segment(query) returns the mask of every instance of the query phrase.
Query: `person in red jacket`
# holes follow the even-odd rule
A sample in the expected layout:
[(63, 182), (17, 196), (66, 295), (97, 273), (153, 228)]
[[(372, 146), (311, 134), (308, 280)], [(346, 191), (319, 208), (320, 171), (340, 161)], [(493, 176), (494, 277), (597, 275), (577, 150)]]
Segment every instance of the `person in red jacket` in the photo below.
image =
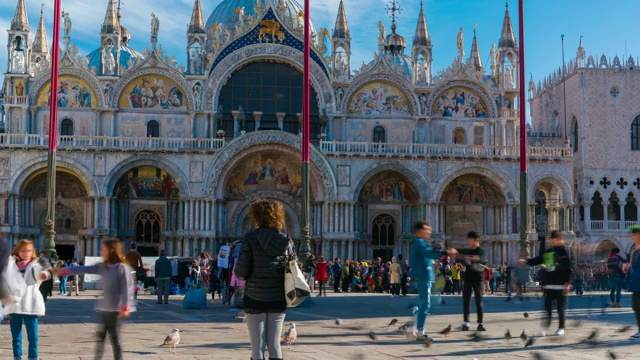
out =
[(328, 281), (327, 270), (327, 264), (323, 256), (319, 256), (319, 261), (316, 265), (316, 280), (318, 281), (319, 285), (319, 292), (317, 296), (322, 296), (322, 295), (324, 291), (324, 295), (326, 298), (326, 289), (324, 289), (324, 284)]

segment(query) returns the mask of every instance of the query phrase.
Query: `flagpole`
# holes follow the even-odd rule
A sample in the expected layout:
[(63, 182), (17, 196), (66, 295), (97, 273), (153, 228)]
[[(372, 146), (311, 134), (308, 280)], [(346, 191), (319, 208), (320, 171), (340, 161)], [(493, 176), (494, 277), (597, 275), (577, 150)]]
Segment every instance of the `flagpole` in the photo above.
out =
[(52, 47), (49, 110), (48, 156), (47, 167), (47, 210), (44, 228), (45, 236), (44, 251), (52, 260), (57, 258), (55, 247), (55, 213), (56, 181), (56, 161), (57, 139), (58, 117), (58, 105), (57, 101), (58, 87), (60, 21), (61, 15), (60, 10), (61, 0), (54, 0), (53, 42)]
[(311, 252), (310, 243), (310, 194), (309, 175), (310, 137), (310, 0), (304, 0), (304, 55), (303, 78), (303, 107), (302, 111), (303, 115), (302, 124), (302, 215), (301, 213), (302, 227), (301, 240), (299, 252), (301, 260), (305, 261)]
[(528, 219), (529, 221), (528, 198), (528, 157), (526, 105), (525, 88), (525, 48), (524, 25), (524, 0), (519, 0), (519, 40), (520, 44), (519, 51), (519, 105), (520, 117), (519, 121), (520, 131), (520, 257), (525, 258), (529, 257), (529, 243), (528, 238), (529, 228)]

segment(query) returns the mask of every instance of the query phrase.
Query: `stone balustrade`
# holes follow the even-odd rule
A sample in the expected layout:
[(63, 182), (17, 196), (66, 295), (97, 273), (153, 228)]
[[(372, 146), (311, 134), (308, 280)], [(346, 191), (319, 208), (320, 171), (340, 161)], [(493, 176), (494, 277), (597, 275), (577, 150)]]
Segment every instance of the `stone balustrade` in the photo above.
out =
[[(58, 141), (58, 148), (64, 150), (104, 150), (127, 151), (173, 151), (177, 152), (186, 151), (201, 151), (214, 152), (224, 147), (226, 143), (224, 139), (161, 138), (125, 137), (90, 136), (59, 136)], [(0, 134), (0, 148), (40, 148), (45, 149), (48, 145), (48, 135), (24, 134)]]
[(28, 103), (28, 97), (26, 96), (4, 96), (4, 105), (27, 105)]
[[(436, 144), (394, 143), (320, 141), (320, 150), (327, 155), (365, 156), (410, 157), (426, 157), (445, 158), (449, 157), (460, 158), (482, 158), (515, 159), (519, 158), (520, 151), (517, 146), (482, 146), (470, 145)], [(572, 158), (573, 154), (570, 148), (560, 147), (543, 147), (529, 146), (529, 156), (531, 160), (560, 160)]]

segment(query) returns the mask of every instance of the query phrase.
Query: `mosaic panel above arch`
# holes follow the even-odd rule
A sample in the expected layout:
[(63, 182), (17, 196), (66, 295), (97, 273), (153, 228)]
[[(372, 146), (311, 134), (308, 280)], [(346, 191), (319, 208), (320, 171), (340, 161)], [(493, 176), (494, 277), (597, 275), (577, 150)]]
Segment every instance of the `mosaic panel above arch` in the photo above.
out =
[(481, 205), (502, 204), (506, 201), (502, 192), (497, 185), (483, 176), (472, 174), (466, 174), (455, 179), (448, 184), (442, 196), (441, 201), (446, 204), (462, 204)]
[(403, 175), (393, 171), (385, 171), (375, 175), (365, 183), (360, 192), (359, 197), (359, 201), (364, 203), (387, 202), (416, 202), (420, 199), (419, 194), (414, 185), (410, 180)]
[[(273, 151), (274, 152), (261, 152), (252, 154), (248, 156), (231, 170), (225, 182), (225, 197), (233, 199), (243, 199), (254, 193), (267, 191), (270, 192), (282, 193), (293, 198), (300, 198), (302, 189), (302, 179), (301, 160), (286, 154)], [(312, 184), (311, 189), (311, 198), (314, 198), (314, 187)]]
[[(86, 187), (80, 178), (73, 174), (57, 168), (56, 177), (56, 197), (61, 197), (67, 199), (76, 199), (88, 197), (88, 192)], [(28, 197), (45, 198), (47, 195), (47, 174), (46, 169), (42, 169), (31, 176), (24, 184), (21, 190), (21, 194)]]
[(177, 182), (165, 171), (159, 168), (151, 166), (139, 166), (131, 169), (121, 176), (116, 185), (113, 192), (113, 196), (126, 199), (135, 198), (170, 199), (175, 199), (180, 198), (180, 192)]
[(458, 118), (466, 118), (471, 117), (480, 118), (484, 118), (488, 116), (488, 111), (487, 104), (477, 92), (468, 87), (456, 86), (445, 90), (436, 96), (432, 109), (432, 114), (435, 116)]
[(389, 83), (380, 81), (366, 83), (355, 91), (349, 100), (347, 112), (352, 115), (359, 115), (382, 116), (386, 115), (397, 116), (411, 116), (414, 110), (406, 94), (399, 88)]
[(187, 110), (187, 95), (182, 87), (169, 77), (157, 74), (149, 74), (137, 77), (126, 85), (120, 94), (118, 102), (118, 107), (122, 108), (145, 109), (156, 109)]
[[(98, 98), (94, 89), (86, 80), (78, 76), (70, 75), (60, 75), (58, 82), (59, 88), (57, 98), (58, 108), (95, 108), (98, 102)], [(36, 105), (44, 107), (49, 106), (50, 92), (50, 82), (45, 82), (40, 89), (37, 96)]]

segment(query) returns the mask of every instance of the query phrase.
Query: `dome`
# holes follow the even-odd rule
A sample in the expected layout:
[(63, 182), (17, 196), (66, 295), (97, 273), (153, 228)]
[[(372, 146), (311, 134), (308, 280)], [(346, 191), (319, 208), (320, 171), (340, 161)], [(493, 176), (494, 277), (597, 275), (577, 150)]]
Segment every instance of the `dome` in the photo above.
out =
[[(128, 69), (128, 64), (129, 60), (134, 59), (141, 59), (144, 57), (135, 50), (123, 43), (120, 47), (120, 56), (119, 67), (122, 69)], [(89, 69), (95, 67), (97, 75), (100, 74), (101, 52), (99, 48), (90, 53), (87, 57), (89, 61)], [(115, 59), (116, 54), (115, 48), (113, 48), (112, 53)]]
[(393, 32), (386, 37), (384, 41), (385, 50), (392, 53), (402, 53), (406, 47), (406, 42), (403, 36)]
[[(235, 14), (236, 9), (244, 7), (244, 17), (256, 15), (254, 9), (255, 4), (261, 1), (265, 8), (268, 3), (278, 4), (280, 0), (223, 0), (215, 9), (207, 20), (206, 27), (207, 33), (211, 33), (213, 25), (216, 24), (224, 29), (233, 29), (237, 20)], [(303, 10), (303, 7), (295, 0), (284, 0), (287, 8), (285, 13), (285, 17), (291, 17), (295, 18), (299, 12)], [(315, 32), (314, 24), (311, 24), (311, 32)], [(278, 7), (274, 4), (274, 8)]]
[(385, 57), (390, 66), (395, 71), (401, 76), (407, 78), (411, 78), (412, 70), (412, 60), (407, 56), (403, 54), (392, 54), (392, 55)]

